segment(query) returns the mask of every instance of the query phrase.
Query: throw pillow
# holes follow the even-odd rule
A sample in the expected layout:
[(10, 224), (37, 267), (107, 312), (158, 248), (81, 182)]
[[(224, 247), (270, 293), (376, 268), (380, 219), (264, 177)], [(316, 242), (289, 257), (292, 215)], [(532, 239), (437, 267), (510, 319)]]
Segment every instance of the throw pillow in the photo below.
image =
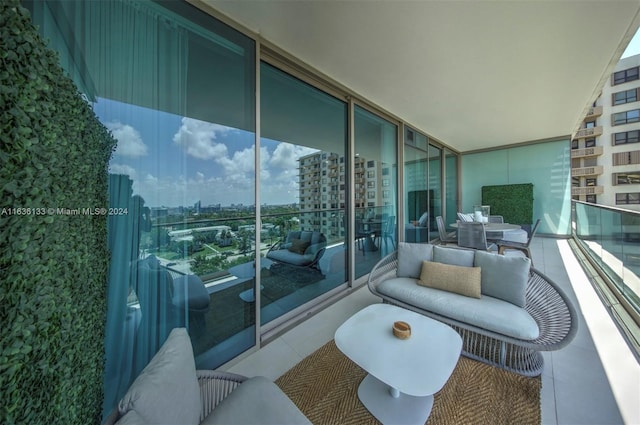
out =
[(299, 239), (295, 239), (295, 238), (291, 240), (291, 246), (287, 249), (291, 252), (298, 253), (296, 254), (304, 255), (304, 254), (306, 250), (310, 245), (310, 241), (306, 241)]
[(130, 411), (135, 410), (138, 416), (143, 419), (145, 423), (153, 423), (198, 424), (200, 419), (201, 401), (200, 389), (196, 374), (194, 357), (190, 339), (185, 328), (174, 328), (163, 345), (136, 379), (120, 402), (118, 408), (121, 415), (125, 415)]
[(481, 298), (481, 269), (478, 267), (468, 267), (458, 266), (428, 261), (424, 261), (422, 267), (420, 278), (418, 284), (424, 286), (455, 293), (469, 297), (477, 298)]
[(529, 273), (531, 262), (529, 258), (518, 256), (513, 257), (480, 251), (476, 251), (475, 266), (482, 268), (482, 293), (486, 295), (504, 300), (520, 307), (524, 307), (526, 303), (526, 287), (529, 277)]
[(427, 222), (429, 217), (429, 213), (427, 212), (426, 212), (422, 214), (418, 221), (418, 226), (421, 227), (427, 227)]
[(453, 265), (471, 267), (474, 265), (474, 256), (476, 251), (456, 248), (450, 248), (439, 246), (434, 246), (433, 255), (433, 261)]
[(428, 244), (400, 242), (398, 246), (398, 265), (396, 275), (398, 277), (408, 277), (418, 279), (421, 273), (422, 261), (427, 260), (432, 260), (433, 245)]

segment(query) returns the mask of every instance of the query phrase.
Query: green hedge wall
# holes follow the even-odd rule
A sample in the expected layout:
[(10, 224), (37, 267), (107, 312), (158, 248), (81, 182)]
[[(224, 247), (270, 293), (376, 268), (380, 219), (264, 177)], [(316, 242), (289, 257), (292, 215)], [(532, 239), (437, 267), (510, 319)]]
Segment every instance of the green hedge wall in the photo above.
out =
[(519, 184), (488, 186), (482, 186), (482, 204), (491, 206), (491, 215), (502, 215), (506, 223), (510, 223), (524, 225), (531, 225), (533, 221), (533, 184), (529, 183), (525, 184)]
[[(56, 54), (49, 50), (32, 25), (28, 12), (15, 0), (2, 0), (0, 4), (0, 157), (0, 324), (0, 423), (47, 423), (86, 424), (99, 422), (103, 395), (104, 341), (108, 255), (106, 240), (107, 216), (83, 214), (82, 208), (107, 208), (107, 165), (115, 144), (111, 134), (99, 123), (91, 108), (59, 66)], [(69, 209), (72, 214), (65, 214), (59, 209)]]

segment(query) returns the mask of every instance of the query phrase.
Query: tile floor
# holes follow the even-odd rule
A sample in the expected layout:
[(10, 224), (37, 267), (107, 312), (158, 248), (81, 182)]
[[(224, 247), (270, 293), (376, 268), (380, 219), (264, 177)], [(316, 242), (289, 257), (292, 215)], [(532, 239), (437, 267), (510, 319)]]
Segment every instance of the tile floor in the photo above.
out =
[[(579, 331), (573, 343), (561, 350), (545, 354), (545, 367), (542, 377), (542, 424), (640, 424), (640, 365), (625, 343), (597, 296), (572, 253), (566, 240), (536, 237), (532, 243), (532, 255), (536, 267), (562, 287), (574, 302), (579, 316)], [(332, 338), (337, 327), (355, 312), (381, 300), (370, 293), (365, 285), (306, 321), (282, 335), (256, 352), (230, 367), (229, 371), (249, 376), (262, 375), (274, 380)]]

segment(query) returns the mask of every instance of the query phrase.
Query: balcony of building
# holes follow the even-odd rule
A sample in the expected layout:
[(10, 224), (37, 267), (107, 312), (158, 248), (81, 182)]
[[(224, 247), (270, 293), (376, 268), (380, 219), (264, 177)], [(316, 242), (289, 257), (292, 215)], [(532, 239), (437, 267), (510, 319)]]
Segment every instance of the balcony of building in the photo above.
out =
[(603, 107), (601, 106), (595, 106), (590, 108), (587, 112), (584, 120), (587, 121), (587, 120), (591, 120), (598, 117), (602, 115), (603, 111)]
[(571, 168), (571, 177), (591, 176), (595, 176), (603, 174), (604, 170), (604, 166), (588, 166), (590, 167)]
[[(638, 26), (638, 6), (630, 2), (611, 5), (596, 3), (586, 15), (581, 4), (545, 2), (508, 7), (494, 2), (400, 2), (363, 2), (356, 7), (348, 2), (226, 2), (194, 0), (187, 2), (152, 2), (154, 7), (196, 5), (188, 12), (202, 21), (186, 18), (185, 35), (197, 26), (196, 37), (185, 37), (176, 44), (184, 55), (179, 71), (209, 70), (214, 62), (221, 73), (202, 72), (182, 84), (190, 88), (174, 111), (190, 111), (189, 117), (250, 130), (255, 122), (262, 124), (259, 136), (268, 137), (268, 109), (248, 110), (247, 105), (260, 105), (253, 96), (261, 86), (253, 86), (252, 73), (266, 87), (261, 65), (271, 65), (302, 78), (313, 88), (319, 87), (345, 103), (348, 133), (344, 145), (348, 158), (347, 170), (360, 169), (358, 137), (367, 134), (399, 136), (390, 153), (402, 153), (402, 132), (409, 123), (439, 139), (424, 138), (424, 145), (462, 158), (446, 164), (461, 178), (453, 184), (464, 196), (479, 189), (478, 176), (485, 176), (488, 169), (496, 170), (494, 184), (508, 183), (518, 171), (539, 160), (540, 168), (531, 170), (530, 176), (563, 170), (547, 187), (563, 196), (568, 173), (565, 154), (541, 160), (537, 154), (543, 149), (530, 142), (559, 140), (569, 133), (585, 103), (590, 105), (597, 95), (599, 82), (609, 74), (627, 41)], [(592, 293), (576, 268), (564, 239), (539, 237), (534, 242), (535, 263), (570, 292), (581, 312), (581, 333), (568, 348), (546, 355), (547, 365), (543, 375), (543, 423), (640, 423), (637, 366), (619, 344), (621, 336), (603, 317), (604, 304), (593, 301)], [(316, 309), (304, 313), (311, 319), (285, 333), (274, 334), (252, 353), (229, 367), (249, 375), (278, 376), (334, 334), (337, 325), (364, 305), (375, 302), (360, 285), (376, 256), (360, 251), (342, 269), (340, 284), (353, 285), (348, 296), (314, 316)], [(71, 28), (62, 34), (72, 38), (57, 43), (81, 72), (69, 72), (88, 81), (110, 72), (94, 73), (93, 64), (79, 56), (117, 45), (109, 40), (83, 51), (85, 40)], [(143, 71), (129, 81), (140, 88), (141, 98), (115, 96), (111, 91), (129, 93), (125, 78), (100, 81), (101, 97), (153, 109), (159, 106), (143, 102), (154, 95), (142, 82), (159, 83)], [(364, 133), (353, 117), (360, 107), (396, 125), (395, 131)], [(288, 131), (292, 126), (304, 130), (294, 141), (304, 147), (321, 148), (322, 133), (315, 134), (302, 127), (293, 107), (288, 115), (280, 114)], [(249, 290), (261, 287), (250, 282), (256, 272), (249, 258), (216, 289), (244, 282)], [(241, 75), (238, 109), (223, 96), (206, 96), (218, 87), (237, 88), (224, 78)], [(364, 187), (354, 194), (353, 185), (365, 183), (362, 175), (353, 180), (348, 175), (346, 193), (357, 200), (346, 205), (351, 219), (355, 208), (365, 208)], [(475, 162), (482, 173), (469, 172), (461, 163), (474, 161), (473, 152), (484, 151), (493, 157)], [(298, 167), (305, 175), (302, 183), (319, 177), (317, 161)], [(507, 63), (497, 59), (526, 45), (537, 55), (514, 55)], [(231, 50), (234, 63), (217, 63), (215, 53), (222, 48)], [(510, 148), (529, 146), (532, 153), (515, 161)], [(549, 220), (548, 231), (553, 233), (566, 222), (558, 215)], [(250, 322), (261, 310), (242, 307), (238, 313)], [(475, 195), (452, 199), (451, 209), (471, 203)], [(252, 248), (250, 240), (239, 238), (245, 252), (258, 253), (263, 247)], [(581, 156), (602, 155), (602, 147), (584, 149)], [(123, 53), (114, 64), (140, 58), (124, 54), (129, 49), (116, 49)], [(344, 269), (359, 271), (359, 280), (345, 279)], [(286, 29), (282, 22), (304, 26), (305, 37), (294, 27)], [(565, 61), (571, 51), (573, 67), (552, 66)], [(559, 49), (547, 49), (548, 40), (560, 40)], [(374, 45), (384, 54), (384, 59), (364, 47)], [(457, 67), (460, 58), (483, 58)], [(244, 217), (247, 222), (262, 220), (259, 209), (256, 216)], [(102, 21), (97, 18), (94, 34), (101, 34)], [(545, 38), (530, 37), (544, 26)], [(407, 73), (408, 69), (428, 69), (429, 73)], [(203, 55), (198, 44), (214, 46)], [(400, 191), (397, 201), (403, 205), (407, 194)], [(598, 26), (604, 18), (617, 25)], [(565, 212), (568, 207), (566, 200), (558, 200)], [(396, 158), (400, 172), (405, 158)], [(445, 167), (434, 176), (445, 178)], [(401, 22), (401, 31), (388, 23)], [(227, 42), (228, 33), (237, 30), (231, 41)], [(602, 329), (608, 338), (595, 337)], [(237, 116), (246, 117), (246, 122), (238, 123)], [(243, 53), (247, 63), (236, 60)], [(399, 216), (400, 226), (409, 219)], [(232, 301), (244, 302), (237, 294)], [(345, 249), (337, 243), (331, 249)], [(567, 234), (560, 229), (557, 238)], [(135, 48), (139, 39), (130, 40)]]
[(575, 149), (571, 151), (571, 159), (578, 158), (598, 156), (603, 154), (603, 146), (594, 146), (592, 147), (579, 149)]
[(604, 193), (604, 187), (602, 186), (589, 186), (587, 187), (572, 187), (571, 192), (572, 196), (589, 195), (600, 195)]
[[(570, 240), (542, 237), (535, 237), (532, 246), (532, 256), (537, 267), (561, 286), (569, 295), (579, 313), (579, 333), (570, 345), (559, 351), (544, 353), (545, 366), (542, 376), (541, 409), (543, 424), (631, 424), (640, 423), (640, 409), (637, 402), (640, 396), (640, 366), (633, 351), (629, 346), (590, 282), (590, 276), (582, 270), (580, 257), (573, 253)], [(336, 329), (349, 317), (366, 306), (382, 301), (370, 293), (365, 285), (353, 288), (350, 294), (303, 323), (276, 337), (258, 351), (234, 364), (227, 365), (224, 369), (249, 376), (263, 375), (275, 380), (307, 356), (333, 338)]]
[(603, 130), (602, 126), (595, 126), (597, 127), (586, 128), (582, 128), (577, 131), (574, 137), (574, 139), (581, 139), (585, 138), (601, 136), (603, 134)]

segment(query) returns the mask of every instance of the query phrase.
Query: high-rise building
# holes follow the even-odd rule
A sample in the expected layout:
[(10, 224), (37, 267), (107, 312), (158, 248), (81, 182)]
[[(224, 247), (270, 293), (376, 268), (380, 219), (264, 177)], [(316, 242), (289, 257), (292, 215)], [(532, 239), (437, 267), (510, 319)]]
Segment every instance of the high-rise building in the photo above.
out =
[(573, 138), (571, 147), (572, 169), (572, 199), (635, 210), (640, 210), (640, 144), (640, 102), (640, 54), (620, 60), (609, 78), (604, 85), (600, 96), (589, 110), (583, 121), (582, 125)]
[[(346, 172), (344, 156), (320, 151), (315, 153), (301, 157), (299, 161), (299, 189), (301, 229), (305, 230), (320, 228), (325, 235), (336, 237), (344, 237), (344, 225), (342, 221), (345, 207), (345, 180)], [(383, 189), (389, 185), (389, 167), (377, 161), (370, 160), (358, 156), (354, 158), (354, 180), (355, 191), (354, 195), (356, 214), (366, 218), (367, 214), (380, 214), (380, 208), (385, 206), (390, 202), (391, 196), (390, 191)]]

